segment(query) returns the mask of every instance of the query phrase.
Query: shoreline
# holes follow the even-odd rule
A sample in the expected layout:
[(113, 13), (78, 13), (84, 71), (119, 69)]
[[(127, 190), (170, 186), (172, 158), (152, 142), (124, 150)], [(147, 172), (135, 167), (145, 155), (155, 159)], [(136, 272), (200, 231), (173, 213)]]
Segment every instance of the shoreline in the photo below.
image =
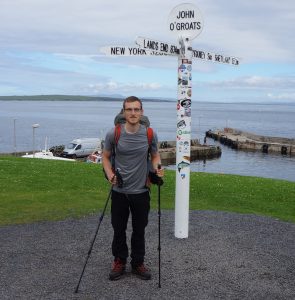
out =
[[(70, 95), (24, 95), (20, 96), (14, 95), (9, 96), (0, 96), (0, 101), (7, 101), (5, 102), (14, 101), (48, 101), (52, 102), (59, 101), (66, 101), (79, 102), (77, 101), (86, 102), (99, 102), (110, 101), (119, 102), (124, 100), (125, 96), (116, 95), (112, 96), (102, 96)], [(199, 103), (205, 104), (207, 103), (214, 104), (237, 105), (235, 104), (248, 105), (276, 105), (274, 106), (282, 105), (295, 106), (295, 102), (274, 102), (270, 101), (250, 102), (245, 101), (241, 102), (234, 101), (230, 101), (198, 100), (193, 103)], [(157, 98), (153, 98), (143, 97), (140, 99), (144, 102), (177, 102), (176, 98), (163, 98), (165, 97)]]
[[(192, 162), (198, 160), (211, 159), (215, 159), (220, 157), (222, 153), (221, 154), (221, 149), (219, 146), (209, 145), (202, 145), (197, 142), (197, 140), (191, 140), (191, 146), (190, 161)], [(161, 159), (163, 166), (174, 165), (176, 164), (176, 141), (163, 141), (158, 143), (159, 151)], [(0, 153), (0, 156), (11, 156), (20, 157), (29, 153), (33, 153), (33, 151), (22, 151), (14, 153)], [(76, 160), (82, 161), (86, 161), (86, 157), (82, 158)], [(58, 154), (56, 157), (60, 157)]]

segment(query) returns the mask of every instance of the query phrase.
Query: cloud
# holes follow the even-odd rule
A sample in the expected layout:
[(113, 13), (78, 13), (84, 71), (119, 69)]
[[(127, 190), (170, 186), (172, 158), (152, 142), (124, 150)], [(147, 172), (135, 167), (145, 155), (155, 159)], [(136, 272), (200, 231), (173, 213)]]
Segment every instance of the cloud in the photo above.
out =
[[(73, 0), (69, 1), (51, 0), (1, 0), (0, 21), (0, 92), (8, 94), (18, 93), (85, 93), (111, 91), (126, 93), (135, 88), (143, 93), (157, 93), (162, 96), (176, 91), (177, 57), (108, 57), (99, 55), (99, 48), (106, 46), (135, 46), (134, 41), (137, 35), (178, 45), (177, 38), (169, 33), (167, 21), (172, 8), (179, 4), (179, 0), (154, 0), (144, 1), (126, 0), (122, 2), (114, 0)], [(202, 33), (192, 41), (192, 48), (240, 58), (242, 66), (239, 72), (225, 71), (222, 65), (200, 61), (193, 64), (193, 74), (194, 86), (203, 87), (205, 91), (212, 88), (235, 93), (237, 99), (245, 90), (263, 92), (267, 98), (292, 95), (294, 84), (295, 43), (293, 37), (295, 14), (295, 0), (286, 0), (282, 3), (272, 0), (249, 1), (239, 0), (229, 2), (225, 0), (201, 0), (196, 4), (203, 14), (204, 26)], [(267, 65), (271, 71), (267, 73), (263, 67)], [(278, 65), (282, 66), (276, 71)]]
[(236, 89), (270, 89), (268, 88), (277, 89), (294, 89), (295, 83), (295, 77), (292, 76), (288, 77), (265, 77), (254, 75), (252, 76), (242, 77), (226, 80), (221, 80), (209, 82), (203, 84), (213, 87), (218, 87)]
[(268, 93), (267, 96), (268, 99), (275, 100), (295, 100), (295, 93), (286, 93), (278, 94)]
[(94, 92), (92, 93), (109, 92), (122, 92), (126, 93), (134, 91), (139, 91), (150, 90), (155, 91), (160, 89), (163, 88), (161, 84), (153, 82), (151, 83), (145, 83), (141, 82), (137, 83), (121, 83), (113, 81), (109, 81), (107, 82), (102, 82), (93, 84), (89, 84), (85, 89), (89, 93)]
[[(113, 0), (104, 1), (100, 0), (75, 0), (62, 2), (58, 0), (1, 0), (0, 21), (0, 41), (2, 46), (15, 48), (76, 54), (81, 53), (95, 54), (99, 47), (106, 46), (111, 44), (126, 45), (133, 44), (135, 37), (139, 35), (173, 43), (177, 42), (177, 38), (168, 32), (167, 20), (170, 12), (180, 1), (172, 0), (140, 2), (132, 0), (127, 0), (120, 2)], [(292, 41), (292, 37), (295, 15), (295, 2), (291, 0), (285, 0), (283, 5), (275, 1), (262, 0), (251, 3), (240, 0), (229, 4), (227, 0), (218, 1), (199, 1), (198, 6), (202, 12), (204, 20), (204, 29), (200, 36), (193, 41), (193, 45), (200, 45), (206, 50), (244, 58), (245, 60), (257, 61), (273, 59), (279, 61), (294, 60), (295, 45)]]
[(208, 1), (208, 4), (202, 3), (204, 7), (205, 22), (204, 31), (200, 37), (200, 42), (205, 42), (207, 47), (213, 46), (212, 51), (218, 52), (223, 51), (227, 54), (243, 58), (245, 62), (254, 61), (258, 62), (267, 61), (294, 61), (293, 55), (295, 48), (292, 37), (295, 15), (295, 2), (291, 0), (284, 1), (284, 5), (277, 1), (273, 0), (267, 1), (261, 0), (254, 3), (247, 1), (236, 1), (229, 3), (224, 0), (215, 2)]

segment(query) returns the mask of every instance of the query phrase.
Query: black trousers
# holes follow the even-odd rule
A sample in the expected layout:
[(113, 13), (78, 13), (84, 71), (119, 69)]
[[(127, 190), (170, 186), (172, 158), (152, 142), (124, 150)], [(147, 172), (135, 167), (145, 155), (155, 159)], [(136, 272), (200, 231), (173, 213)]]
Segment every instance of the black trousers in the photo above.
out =
[(112, 193), (111, 220), (114, 232), (112, 247), (112, 253), (115, 258), (119, 258), (123, 261), (126, 262), (128, 255), (128, 248), (126, 240), (126, 230), (130, 212), (132, 216), (131, 256), (131, 265), (136, 266), (144, 262), (145, 250), (145, 228), (148, 223), (148, 216), (150, 208), (150, 196), (148, 191), (140, 194), (125, 194), (114, 191)]

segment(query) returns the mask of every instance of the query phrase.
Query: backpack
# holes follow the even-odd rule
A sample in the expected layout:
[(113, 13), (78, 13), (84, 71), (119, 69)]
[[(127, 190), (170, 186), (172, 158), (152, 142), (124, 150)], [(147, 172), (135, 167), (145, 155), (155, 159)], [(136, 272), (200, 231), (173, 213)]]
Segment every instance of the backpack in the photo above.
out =
[[(115, 163), (116, 147), (118, 143), (121, 133), (121, 123), (117, 123), (114, 129), (114, 139), (112, 148), (111, 161), (113, 171), (116, 173), (115, 167)], [(152, 171), (152, 167), (150, 157), (151, 150), (151, 146), (154, 134), (153, 133), (153, 129), (150, 127), (146, 127), (147, 138), (148, 142), (149, 150), (148, 148), (147, 162), (149, 171), (149, 175)], [(148, 177), (147, 182), (147, 186), (151, 185), (150, 184), (150, 181)], [(109, 180), (108, 179), (104, 170), (103, 168), (103, 170), (104, 174), (107, 180)], [(150, 177), (150, 176), (151, 175), (147, 176)]]
[[(118, 124), (122, 124), (126, 123), (126, 120), (123, 113), (123, 108), (116, 116), (114, 120), (114, 125), (116, 126)], [(150, 122), (147, 116), (143, 115), (142, 115), (140, 119), (139, 123), (147, 127), (150, 127)]]

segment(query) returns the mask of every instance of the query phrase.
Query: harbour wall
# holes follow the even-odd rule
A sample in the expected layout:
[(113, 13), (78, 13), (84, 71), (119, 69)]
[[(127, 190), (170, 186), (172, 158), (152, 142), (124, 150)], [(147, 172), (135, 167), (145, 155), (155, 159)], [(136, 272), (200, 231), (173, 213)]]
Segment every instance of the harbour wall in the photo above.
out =
[(246, 132), (232, 128), (225, 128), (221, 130), (219, 129), (214, 131), (210, 130), (206, 132), (206, 137), (208, 137), (218, 141), (223, 144), (237, 150), (254, 151), (260, 151), (264, 153), (276, 153), (284, 155), (295, 155), (295, 139), (292, 139), (280, 137), (274, 137), (257, 135), (252, 133)]
[[(203, 145), (199, 144), (197, 140), (191, 140), (191, 146), (190, 148), (191, 152), (190, 157), (190, 161), (202, 160), (209, 159), (214, 159), (220, 157), (222, 153), (221, 149), (219, 146), (211, 145)], [(174, 141), (163, 141), (158, 144), (160, 156), (161, 156), (161, 161), (163, 165), (171, 165), (176, 163), (176, 142)]]

